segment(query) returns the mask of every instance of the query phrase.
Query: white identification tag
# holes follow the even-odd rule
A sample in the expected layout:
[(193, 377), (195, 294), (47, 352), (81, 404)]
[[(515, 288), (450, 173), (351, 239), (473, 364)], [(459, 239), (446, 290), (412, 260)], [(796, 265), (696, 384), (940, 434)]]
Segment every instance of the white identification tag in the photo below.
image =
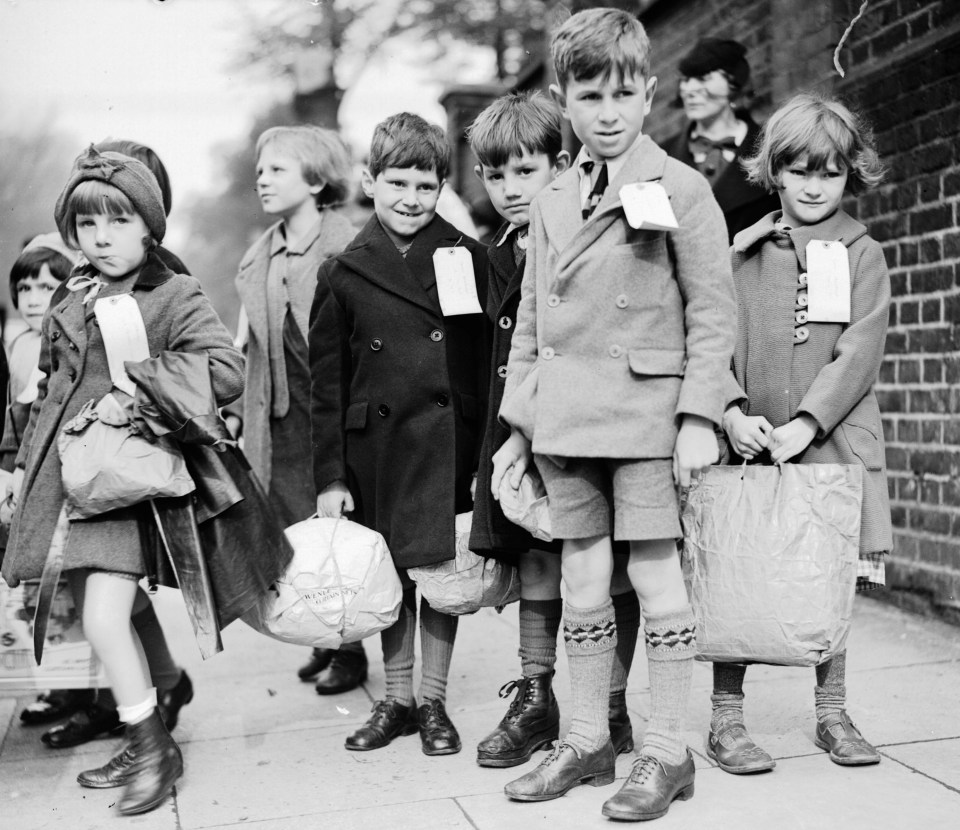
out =
[(462, 247), (437, 248), (433, 255), (433, 260), (440, 304), (444, 316), (451, 316), (483, 312), (479, 303), (473, 269), (472, 257), (467, 249)]
[(641, 182), (626, 185), (620, 189), (619, 196), (629, 224), (633, 229), (660, 230), (668, 231), (680, 229), (670, 203), (669, 198), (663, 186), (655, 182)]
[(124, 361), (139, 362), (150, 357), (149, 348), (143, 319), (135, 299), (128, 293), (95, 300), (94, 311), (107, 354), (109, 371), (114, 386), (131, 396), (135, 396), (136, 386), (124, 370)]
[(847, 248), (841, 242), (835, 241), (811, 240), (806, 247), (807, 281), (808, 301), (807, 310), (808, 320), (812, 322), (830, 322), (849, 323), (851, 318), (851, 283)]

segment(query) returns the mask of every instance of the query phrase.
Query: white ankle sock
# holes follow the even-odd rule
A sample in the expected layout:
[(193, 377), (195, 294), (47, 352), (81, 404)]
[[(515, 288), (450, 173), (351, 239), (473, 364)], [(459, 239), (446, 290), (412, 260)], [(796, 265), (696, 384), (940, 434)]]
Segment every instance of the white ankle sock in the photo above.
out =
[(118, 705), (117, 710), (121, 721), (128, 724), (137, 723), (146, 719), (157, 705), (157, 692), (155, 687), (151, 687), (146, 698), (138, 704), (127, 706)]

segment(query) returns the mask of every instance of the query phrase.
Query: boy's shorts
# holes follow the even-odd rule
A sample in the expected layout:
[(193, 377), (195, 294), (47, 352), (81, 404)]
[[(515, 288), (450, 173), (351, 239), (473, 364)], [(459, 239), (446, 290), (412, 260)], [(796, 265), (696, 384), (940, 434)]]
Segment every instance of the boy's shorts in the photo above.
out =
[(536, 454), (534, 459), (547, 491), (552, 536), (557, 539), (578, 539), (611, 534), (613, 539), (636, 541), (672, 538), (679, 539), (682, 535), (679, 503), (672, 470), (672, 459), (555, 458)]

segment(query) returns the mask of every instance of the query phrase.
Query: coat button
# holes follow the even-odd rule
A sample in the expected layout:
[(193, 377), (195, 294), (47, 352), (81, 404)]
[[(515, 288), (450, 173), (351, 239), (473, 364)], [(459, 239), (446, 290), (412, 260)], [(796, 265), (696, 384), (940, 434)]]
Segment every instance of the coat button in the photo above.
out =
[(800, 273), (797, 280), (798, 284), (803, 287), (807, 285), (807, 273)]
[(77, 376), (76, 370), (72, 369), (68, 371), (68, 376), (71, 382), (76, 380)]
[(614, 344), (609, 347), (608, 351), (609, 355), (613, 358), (618, 358), (622, 356), (623, 350), (621, 346)]
[(552, 308), (556, 308), (561, 302), (559, 297), (555, 294), (550, 294), (547, 299), (547, 305)]
[(796, 306), (799, 308), (806, 308), (809, 302), (808, 295), (806, 291), (800, 291), (797, 296), (796, 301)]
[(809, 337), (809, 331), (804, 325), (795, 329), (794, 334), (794, 343), (802, 343), (806, 341)]
[(499, 378), (504, 379), (507, 377), (507, 365), (500, 365), (497, 369), (497, 374)]
[(546, 347), (540, 351), (541, 357), (545, 360), (552, 360), (555, 356), (555, 350), (551, 347)]
[(513, 323), (512, 319), (508, 316), (503, 316), (499, 318), (498, 323), (501, 329), (507, 330), (510, 329)]
[(441, 330), (435, 329), (430, 332), (430, 339), (435, 342), (439, 342), (443, 340), (444, 334)]
[(796, 325), (801, 326), (807, 323), (808, 319), (808, 314), (806, 310), (800, 310), (795, 313), (795, 319)]
[(56, 330), (53, 330), (50, 336), (52, 341), (55, 341), (59, 339), (61, 333), (58, 329), (54, 329)]
[(448, 395), (442, 393), (437, 396), (436, 400), (437, 406), (444, 407), (448, 405), (449, 401)]
[(626, 308), (629, 304), (629, 300), (625, 294), (621, 294), (616, 297), (615, 302), (616, 306), (621, 309)]
[(71, 351), (78, 351), (78, 348), (75, 343), (71, 342), (69, 342), (68, 347)]
[(378, 414), (382, 417), (387, 417), (390, 413), (390, 406), (384, 404), (379, 405), (377, 410)]
[(383, 344), (382, 339), (376, 338), (371, 341), (370, 346), (371, 350), (376, 352), (382, 349)]

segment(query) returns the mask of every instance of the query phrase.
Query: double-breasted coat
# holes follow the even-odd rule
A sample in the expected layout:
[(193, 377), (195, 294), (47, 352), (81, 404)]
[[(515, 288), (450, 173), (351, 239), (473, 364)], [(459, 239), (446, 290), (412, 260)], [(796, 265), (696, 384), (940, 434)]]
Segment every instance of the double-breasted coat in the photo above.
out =
[(384, 535), (398, 569), (431, 564), (455, 557), (455, 514), (471, 510), (470, 487), (478, 458), (487, 388), (489, 337), (487, 317), (482, 313), (444, 317), (440, 307), (432, 257), (437, 248), (459, 246), (469, 250), (481, 308), (486, 300), (486, 249), (438, 216), (416, 236), (404, 258), (374, 215), (344, 252), (320, 266), (310, 325), (311, 411), (315, 485), (318, 493), (335, 480), (345, 481), (357, 507), (353, 518)]
[[(39, 368), (44, 371), (16, 463), (26, 471), (3, 565), (3, 577), (13, 586), (23, 579), (40, 578), (64, 498), (56, 440), (63, 426), (88, 400), (100, 400), (112, 387), (104, 345), (94, 316), (93, 303), (83, 304), (85, 290), (69, 291), (63, 283), (55, 292), (43, 323)], [(216, 399), (221, 405), (236, 398), (243, 389), (243, 358), (195, 278), (170, 272), (156, 254), (149, 254), (130, 291), (141, 309), (151, 358), (166, 350), (208, 353), (211, 378)], [(145, 572), (135, 507), (71, 523), (63, 566), (65, 570), (86, 567), (140, 574)]]
[[(805, 451), (791, 460), (796, 463), (860, 464), (864, 467), (860, 549), (862, 553), (888, 551), (892, 546), (892, 531), (885, 471), (885, 453), (881, 416), (874, 389), (884, 352), (891, 292), (888, 274), (881, 246), (867, 235), (866, 227), (841, 210), (823, 221), (781, 233), (774, 228), (775, 212), (736, 236), (731, 256), (739, 309), (739, 328), (733, 363), (735, 379), (731, 403), (739, 401), (747, 415), (763, 415), (776, 428), (807, 412), (818, 424), (817, 436)], [(851, 319), (849, 323), (797, 322), (800, 275), (806, 272), (806, 247), (812, 241), (841, 241), (847, 250), (851, 280)]]
[[(725, 404), (725, 382), (736, 334), (736, 307), (723, 217), (704, 176), (670, 157), (648, 137), (643, 137), (610, 183), (593, 215), (583, 222), (577, 170), (567, 171), (541, 190), (532, 206), (527, 258), (500, 417), (531, 439), (534, 453), (560, 457), (663, 459), (673, 456), (681, 416), (689, 413), (719, 424)], [(628, 225), (619, 195), (620, 187), (631, 182), (660, 182), (668, 195), (680, 229), (671, 231), (635, 230)]]

